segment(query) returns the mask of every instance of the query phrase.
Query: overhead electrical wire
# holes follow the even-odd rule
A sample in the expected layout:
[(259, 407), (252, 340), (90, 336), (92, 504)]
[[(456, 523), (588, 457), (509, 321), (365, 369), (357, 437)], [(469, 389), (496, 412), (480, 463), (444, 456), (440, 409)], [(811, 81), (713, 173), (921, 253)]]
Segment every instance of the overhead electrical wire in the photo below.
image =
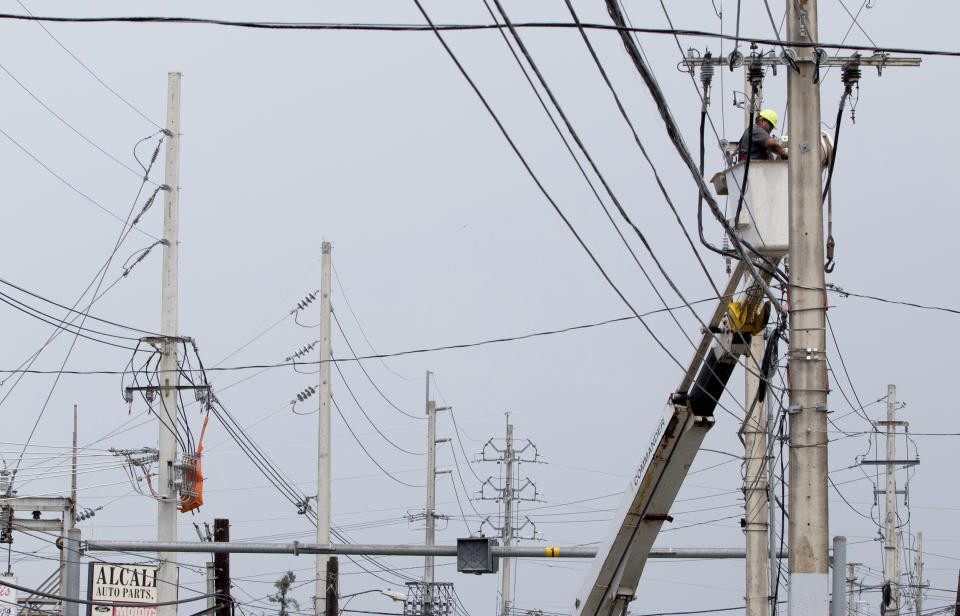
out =
[[(139, 187), (121, 231), (105, 263), (74, 306), (78, 305), (88, 290), (93, 287), (92, 298), (83, 314), (79, 317), (81, 328), (85, 323), (87, 318), (86, 314), (92, 307), (97, 298), (111, 263), (124, 241), (135, 227), (129, 223), (146, 183), (150, 170), (155, 162), (161, 145), (165, 139), (165, 135), (158, 140), (153, 156)], [(70, 358), (79, 338), (79, 329), (75, 334), (56, 376), (38, 413), (25, 444), (22, 454), (26, 451), (37, 429), (63, 373), (62, 372)], [(2, 405), (18, 382), (19, 378), (0, 401)], [(18, 458), (13, 470), (14, 478), (20, 465), (22, 458)], [(57, 330), (48, 340), (42, 349), (62, 330)], [(39, 352), (30, 360), (31, 364), (39, 356)]]
[(421, 452), (411, 451), (401, 446), (388, 437), (370, 417), (356, 396), (345, 377), (338, 363), (332, 363), (340, 377), (341, 381), (357, 407), (368, 422), (381, 437), (393, 447), (399, 451), (410, 455), (421, 456), (426, 455), (426, 452)]
[[(124, 224), (125, 229), (129, 224), (129, 217), (125, 220), (101, 203), (81, 190), (54, 170), (36, 155), (15, 139), (6, 131), (0, 128), (0, 133), (47, 172), (84, 199), (108, 215)], [(155, 236), (137, 227), (130, 227), (137, 230), (137, 232), (145, 235), (155, 240), (160, 239)]]
[(433, 29), (434, 34), (458, 69), (478, 97), (517, 157), (537, 187), (589, 257), (608, 284), (641, 323), (658, 345), (682, 371), (686, 367), (674, 356), (663, 342), (654, 334), (652, 330), (614, 282), (548, 191), (525, 158), (497, 115), (438, 30), (435, 26), (419, 0), (413, 0), (424, 18)]
[(29, 16), (29, 20), (33, 21), (62, 49), (70, 56), (94, 78), (99, 83), (138, 115), (156, 128), (160, 129), (163, 127), (155, 122), (110, 86), (96, 73), (76, 55), (51, 33), (49, 29), (44, 26), (42, 18), (37, 18), (21, 0), (16, 0), (19, 5)]
[(2, 64), (0, 64), (0, 70), (2, 70), (19, 86), (42, 107), (83, 140), (114, 162), (134, 174), (140, 177), (141, 173), (131, 167), (110, 153), (84, 134), (71, 124), (42, 100)]
[[(331, 261), (331, 265), (335, 280), (343, 298), (344, 302), (357, 325), (362, 337), (374, 354), (379, 353), (374, 347), (350, 302), (336, 267), (336, 264)], [(422, 380), (421, 377), (408, 377), (401, 374), (392, 369), (383, 359), (379, 359), (380, 363), (390, 372), (399, 378), (408, 381), (417, 381)]]
[[(405, 411), (388, 398), (376, 383), (363, 365), (363, 362), (355, 361), (361, 370), (371, 384), (380, 396), (387, 402), (389, 406), (403, 415), (410, 418), (419, 420), (426, 419), (425, 415), (421, 416), (415, 415)], [(358, 360), (358, 356), (347, 336), (335, 313), (332, 312), (333, 320), (341, 334), (354, 360)]]
[[(267, 30), (330, 30), (404, 32), (493, 30), (505, 27), (501, 24), (443, 24), (427, 25), (419, 24), (299, 22), (248, 21), (168, 16), (118, 16), (84, 17), (44, 16), (0, 13), (1, 20), (85, 24), (94, 23), (171, 24), (187, 24), (208, 25)], [(781, 41), (759, 37), (731, 35), (695, 29), (651, 28), (595, 23), (583, 23), (583, 27), (594, 30), (667, 35), (678, 35), (719, 39), (764, 45), (791, 47), (838, 49), (873, 52), (960, 57), (960, 51), (916, 48), (884, 47), (804, 41)], [(514, 25), (518, 28), (555, 29), (576, 29), (576, 24), (565, 22), (521, 22)]]
[(425, 484), (421, 485), (408, 483), (400, 479), (386, 469), (370, 452), (362, 443), (347, 420), (337, 403), (335, 398), (331, 398), (332, 404), (353, 438), (364, 453), (387, 477), (400, 484), (408, 487), (417, 488), (425, 487)]
[(148, 336), (157, 336), (158, 334), (150, 331), (137, 328), (94, 316), (88, 312), (85, 313), (52, 300), (2, 278), (0, 278), (0, 284), (6, 285), (33, 297), (74, 314), (81, 315), (86, 314), (88, 319), (120, 328), (144, 334)]
[[(438, 29), (434, 28), (434, 34), (458, 69), (475, 93), (497, 126), (499, 130), (541, 193), (562, 220), (609, 285), (622, 301), (634, 314), (656, 343), (681, 370), (686, 371), (686, 366), (680, 362), (648, 325), (612, 279), (603, 267), (543, 184), (517, 146), (501, 121), (475, 83), (445, 40)], [(770, 296), (770, 292), (750, 261), (743, 252), (738, 239), (734, 237), (733, 240), (739, 251), (748, 269), (764, 287), (765, 292)], [(433, 27), (433, 22), (419, 0), (413, 0), (426, 21)], [(668, 131), (673, 136), (679, 137), (675, 127), (668, 123)], [(714, 210), (718, 211), (716, 204), (712, 197), (708, 197), (708, 201)], [(684, 146), (680, 137), (679, 142), (674, 140), (679, 152)], [(682, 299), (682, 295), (667, 276), (668, 281)], [(669, 118), (669, 111), (665, 110), (665, 120)], [(776, 298), (771, 298), (773, 302), (780, 308)], [(719, 216), (724, 224), (729, 229), (729, 224)], [(691, 311), (699, 321), (699, 315), (691, 309)], [(719, 406), (728, 412), (731, 412), (721, 404)], [(702, 191), (709, 193), (704, 185)], [(662, 266), (661, 271), (666, 276)], [(681, 328), (685, 337), (686, 332)], [(695, 177), (702, 183), (702, 179)]]

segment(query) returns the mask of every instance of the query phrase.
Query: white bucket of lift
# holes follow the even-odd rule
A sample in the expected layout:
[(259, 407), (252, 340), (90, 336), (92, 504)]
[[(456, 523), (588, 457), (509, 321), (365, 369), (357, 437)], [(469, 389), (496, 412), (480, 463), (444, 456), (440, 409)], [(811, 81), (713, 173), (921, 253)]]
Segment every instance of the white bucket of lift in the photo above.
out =
[[(739, 220), (730, 220), (731, 224), (745, 242), (766, 256), (771, 258), (782, 257), (788, 253), (789, 244), (787, 160), (751, 160), (745, 193)], [(731, 216), (735, 215), (743, 184), (745, 163), (742, 162), (714, 176), (712, 180), (718, 195), (729, 195), (728, 204)]]

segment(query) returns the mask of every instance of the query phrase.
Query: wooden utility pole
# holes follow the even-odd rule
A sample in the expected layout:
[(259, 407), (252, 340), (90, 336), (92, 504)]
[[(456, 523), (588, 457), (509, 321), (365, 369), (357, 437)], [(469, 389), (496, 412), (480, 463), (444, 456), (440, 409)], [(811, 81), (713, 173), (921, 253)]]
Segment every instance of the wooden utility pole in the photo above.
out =
[(327, 562), (327, 579), (325, 599), (325, 612), (327, 616), (339, 616), (339, 607), (338, 603), (339, 595), (339, 576), (338, 557), (332, 555)]
[[(321, 249), (321, 306), (318, 431), (317, 516), (317, 543), (330, 544), (331, 463), (330, 414), (331, 399), (330, 362), (332, 353), (331, 342), (331, 242), (323, 242)], [(317, 616), (325, 615), (327, 587), (327, 563), (330, 555), (318, 554), (316, 558), (314, 609)]]
[[(217, 596), (216, 601), (217, 610), (215, 616), (232, 616), (230, 569), (230, 554), (223, 552), (215, 552), (214, 557), (214, 585)], [(216, 518), (214, 522), (214, 542), (229, 542), (229, 519)]]
[[(158, 542), (173, 542), (177, 540), (178, 495), (175, 487), (177, 458), (178, 384), (177, 336), (178, 332), (178, 269), (180, 91), (181, 73), (172, 71), (168, 76), (168, 107), (166, 133), (164, 231), (161, 303), (161, 332), (160, 392), (158, 449), (159, 453), (157, 495), (158, 517), (157, 536)], [(177, 600), (177, 554), (172, 552), (162, 552), (158, 554), (157, 595), (159, 603)], [(176, 605), (158, 607), (158, 616), (176, 616)]]
[(958, 575), (958, 584), (955, 602), (954, 612), (954, 616), (960, 616), (960, 575)]

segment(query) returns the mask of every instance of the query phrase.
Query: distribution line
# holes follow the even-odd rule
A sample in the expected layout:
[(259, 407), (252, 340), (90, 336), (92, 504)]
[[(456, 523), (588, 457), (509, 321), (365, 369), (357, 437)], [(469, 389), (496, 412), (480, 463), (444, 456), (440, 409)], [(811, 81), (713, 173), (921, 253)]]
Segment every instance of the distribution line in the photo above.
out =
[[(394, 409), (400, 413), (410, 418), (420, 420), (427, 418), (424, 416), (414, 415), (405, 411), (388, 398), (372, 378), (364, 366), (362, 362), (357, 361), (358, 366), (371, 384), (382, 398)], [(333, 313), (333, 318), (354, 360), (358, 359), (357, 354), (347, 336), (335, 313)]]
[(112, 88), (87, 65), (83, 62), (46, 28), (43, 23), (44, 20), (35, 16), (21, 0), (16, 0), (20, 6), (29, 16), (29, 20), (33, 21), (44, 30), (50, 38), (79, 64), (105, 88), (144, 119), (158, 129), (162, 129), (162, 126), (152, 120), (136, 107)]
[(387, 436), (377, 425), (371, 418), (359, 401), (346, 379), (340, 367), (339, 363), (334, 362), (333, 365), (337, 372), (344, 386), (357, 407), (370, 424), (379, 435), (392, 446), (396, 449), (406, 454), (418, 456), (426, 455), (426, 452), (421, 452), (411, 451), (399, 445)]
[[(441, 44), (462, 75), (471, 87), (485, 108), (539, 190), (562, 220), (611, 288), (638, 319), (657, 344), (682, 371), (686, 371), (686, 366), (682, 364), (653, 331), (626, 297), (613, 281), (566, 216), (538, 178), (499, 118), (438, 30), (435, 26), (419, 0), (413, 0), (419, 10)], [(745, 263), (757, 280), (762, 281), (736, 240), (735, 244), (739, 247)], [(708, 201), (713, 209), (718, 209), (711, 196)], [(705, 186), (701, 189), (706, 192)]]
[[(103, 23), (158, 24), (197, 24), (265, 30), (304, 30), (407, 32), (494, 30), (505, 28), (503, 24), (408, 24), (362, 23), (239, 21), (233, 20), (164, 16), (126, 16), (80, 17), (42, 16), (0, 13), (0, 20), (67, 23), (82, 24)], [(678, 35), (787, 47), (838, 49), (869, 52), (956, 57), (960, 57), (960, 50), (952, 50), (871, 46), (823, 42), (775, 40), (762, 37), (732, 35), (695, 29), (658, 28), (638, 27), (597, 23), (584, 23), (580, 26), (567, 22), (519, 22), (514, 27), (529, 29), (575, 29), (581, 26), (590, 30), (663, 35)]]
[[(364, 340), (374, 354), (378, 353), (374, 347), (361, 323), (348, 298), (335, 264), (331, 262), (334, 278), (340, 290), (341, 295), (348, 309), (357, 325)], [(389, 371), (397, 377), (407, 381), (420, 381), (423, 377), (408, 377), (401, 374), (392, 369), (383, 359), (379, 359), (380, 363)]]
[(83, 140), (110, 159), (122, 167), (139, 177), (141, 173), (134, 169), (111, 154), (80, 131), (71, 124), (43, 101), (2, 64), (0, 64), (0, 70), (2, 70), (19, 86), (42, 107)]
[[(91, 309), (102, 287), (110, 265), (124, 241), (135, 227), (129, 223), (143, 190), (152, 167), (156, 159), (156, 155), (165, 137), (161, 137), (158, 142), (154, 156), (146, 172), (128, 213), (122, 229), (108, 258), (98, 274), (99, 278), (93, 291), (92, 298), (86, 309), (80, 318), (80, 327), (85, 324), (87, 317), (86, 313)], [(21, 455), (14, 467), (13, 472), (14, 477), (19, 468), (22, 457), (34, 436), (47, 407), (62, 376), (62, 372), (70, 358), (79, 338), (79, 330), (74, 336), (57, 374), (42, 405), (27, 439)], [(0, 403), (6, 400), (13, 388), (11, 387)], [(93, 282), (87, 286), (88, 290), (93, 286)], [(51, 336), (51, 340), (61, 329)], [(74, 307), (82, 300), (78, 299)]]

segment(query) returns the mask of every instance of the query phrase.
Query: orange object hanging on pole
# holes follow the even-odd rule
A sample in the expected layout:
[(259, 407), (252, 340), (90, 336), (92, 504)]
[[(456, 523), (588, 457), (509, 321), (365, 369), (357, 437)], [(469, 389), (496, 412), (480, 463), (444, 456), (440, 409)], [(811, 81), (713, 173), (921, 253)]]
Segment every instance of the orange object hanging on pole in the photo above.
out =
[(197, 447), (195, 456), (187, 460), (187, 466), (192, 467), (187, 473), (193, 486), (193, 490), (189, 490), (182, 494), (181, 502), (178, 508), (180, 512), (185, 513), (196, 509), (203, 505), (203, 482), (201, 458), (202, 454), (202, 443), (209, 418), (209, 414), (204, 421)]

